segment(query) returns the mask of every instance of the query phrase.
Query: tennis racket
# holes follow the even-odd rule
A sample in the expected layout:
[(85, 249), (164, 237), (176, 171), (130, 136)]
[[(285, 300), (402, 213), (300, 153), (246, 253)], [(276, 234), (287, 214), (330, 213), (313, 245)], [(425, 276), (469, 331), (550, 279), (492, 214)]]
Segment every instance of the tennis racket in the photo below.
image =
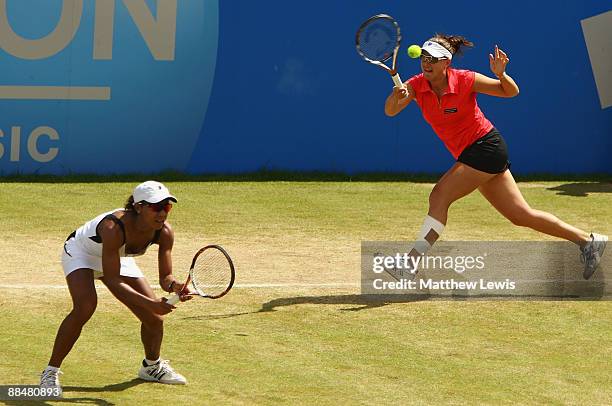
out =
[[(367, 19), (358, 29), (356, 35), (356, 49), (360, 56), (365, 60), (386, 70), (391, 76), (394, 83), (397, 87), (402, 87), (403, 83), (397, 71), (397, 57), (401, 41), (401, 35), (399, 25), (391, 16), (384, 14), (378, 14)], [(391, 61), (391, 66), (387, 66), (388, 61)]]
[[(235, 269), (232, 261), (228, 253), (221, 247), (217, 245), (209, 245), (200, 249), (195, 255), (192, 261), (185, 287), (190, 286), (196, 295), (206, 298), (213, 299), (217, 299), (222, 297), (228, 293), (234, 284), (235, 276)], [(174, 305), (179, 302), (179, 294), (175, 294), (167, 299), (167, 303)]]

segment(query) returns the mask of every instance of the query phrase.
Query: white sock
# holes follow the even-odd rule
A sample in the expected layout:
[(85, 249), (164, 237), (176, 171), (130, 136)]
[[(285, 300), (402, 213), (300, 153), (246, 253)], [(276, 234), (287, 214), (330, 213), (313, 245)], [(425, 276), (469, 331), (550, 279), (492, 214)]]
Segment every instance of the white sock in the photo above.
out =
[(442, 233), (445, 227), (446, 226), (431, 216), (427, 215), (422, 226), (420, 231), (414, 248), (421, 254), (426, 254), (427, 252), (432, 246), (426, 238), (432, 231), (438, 236), (435, 237), (436, 241)]
[(145, 363), (149, 366), (156, 364), (160, 361), (160, 358), (159, 358), (156, 360), (150, 360), (145, 358)]
[(45, 369), (45, 370), (49, 370), (55, 372), (59, 371), (60, 368), (56, 367), (55, 367), (48, 365)]

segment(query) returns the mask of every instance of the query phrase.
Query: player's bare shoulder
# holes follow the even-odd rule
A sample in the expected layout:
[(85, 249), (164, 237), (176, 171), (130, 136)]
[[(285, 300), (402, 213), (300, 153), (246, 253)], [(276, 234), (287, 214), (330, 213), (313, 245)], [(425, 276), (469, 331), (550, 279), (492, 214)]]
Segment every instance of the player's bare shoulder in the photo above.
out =
[(105, 217), (107, 218), (102, 219), (98, 225), (96, 230), (102, 241), (106, 245), (115, 245), (118, 247), (124, 244), (125, 234), (124, 236), (124, 231), (120, 224), (115, 220), (109, 217)]
[(172, 246), (174, 241), (174, 233), (173, 229), (171, 225), (168, 221), (165, 221), (163, 227), (161, 228), (158, 242), (160, 246)]

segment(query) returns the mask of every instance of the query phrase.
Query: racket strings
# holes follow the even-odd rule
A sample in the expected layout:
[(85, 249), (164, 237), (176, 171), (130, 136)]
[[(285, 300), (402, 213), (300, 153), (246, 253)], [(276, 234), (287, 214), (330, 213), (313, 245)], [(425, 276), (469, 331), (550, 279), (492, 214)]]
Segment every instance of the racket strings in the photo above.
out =
[(192, 283), (198, 292), (207, 296), (216, 296), (225, 292), (230, 286), (232, 275), (230, 264), (225, 256), (226, 255), (215, 249), (213, 250), (207, 250), (200, 255), (196, 260), (191, 271), (192, 275)]
[(370, 23), (363, 27), (359, 37), (359, 47), (362, 53), (369, 59), (377, 61), (384, 62), (391, 58), (398, 43), (399, 35), (396, 25), (393, 21), (385, 18), (380, 18), (371, 21)]

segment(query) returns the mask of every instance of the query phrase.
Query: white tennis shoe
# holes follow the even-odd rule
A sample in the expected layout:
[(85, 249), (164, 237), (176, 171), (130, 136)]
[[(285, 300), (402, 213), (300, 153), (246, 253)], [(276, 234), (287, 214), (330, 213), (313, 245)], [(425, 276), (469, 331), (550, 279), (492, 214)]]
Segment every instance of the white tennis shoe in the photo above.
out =
[(185, 377), (174, 371), (170, 365), (168, 360), (161, 360), (149, 367), (144, 360), (138, 374), (139, 378), (148, 381), (157, 382), (165, 384), (186, 384), (187, 382)]
[[(413, 270), (411, 265), (412, 264), (408, 263), (403, 267), (398, 268), (395, 264), (392, 269), (385, 267), (384, 270), (385, 272), (397, 281), (401, 282), (403, 280), (409, 280), (411, 281), (416, 279), (416, 274), (418, 273), (418, 269)], [(374, 257), (379, 257), (384, 255), (378, 252), (374, 253)]]
[(40, 388), (60, 388), (59, 375), (63, 373), (59, 369), (53, 370), (48, 368), (44, 368), (46, 369), (41, 373)]
[(594, 233), (591, 233), (591, 241), (581, 249), (581, 253), (580, 257), (585, 266), (583, 274), (584, 279), (590, 279), (593, 274), (596, 270), (600, 262), (608, 240), (607, 236)]
[(413, 271), (409, 269), (399, 269), (396, 267), (392, 268), (394, 269), (386, 269), (385, 267), (385, 272), (388, 274), (397, 281), (401, 282), (403, 280), (407, 280), (411, 281), (416, 279), (416, 278), (418, 271)]

